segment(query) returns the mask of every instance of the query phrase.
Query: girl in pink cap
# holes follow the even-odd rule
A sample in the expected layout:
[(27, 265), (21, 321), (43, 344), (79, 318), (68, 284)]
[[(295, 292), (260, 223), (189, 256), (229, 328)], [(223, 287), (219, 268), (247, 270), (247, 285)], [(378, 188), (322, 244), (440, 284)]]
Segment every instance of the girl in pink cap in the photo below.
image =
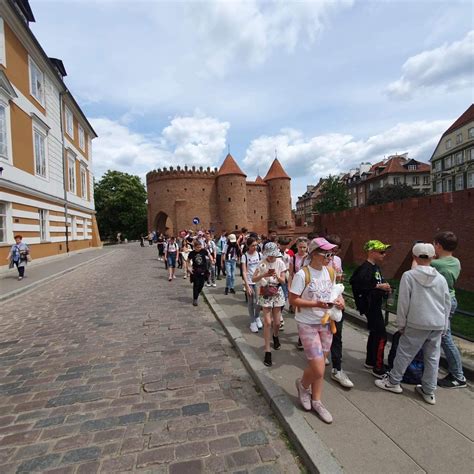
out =
[(308, 246), (308, 256), (305, 267), (295, 274), (290, 289), (290, 304), (297, 308), (295, 319), (297, 323), (299, 336), (301, 340), (308, 363), (302, 378), (295, 381), (300, 402), (305, 410), (313, 409), (322, 420), (327, 423), (332, 423), (333, 417), (321, 401), (325, 367), (325, 359), (330, 350), (333, 337), (329, 325), (320, 323), (327, 310), (334, 305), (339, 309), (344, 310), (344, 299), (340, 297), (334, 301), (330, 301), (331, 290), (335, 282), (335, 273), (327, 269), (327, 265), (334, 254), (333, 250), (336, 246), (330, 243), (325, 238), (314, 238)]

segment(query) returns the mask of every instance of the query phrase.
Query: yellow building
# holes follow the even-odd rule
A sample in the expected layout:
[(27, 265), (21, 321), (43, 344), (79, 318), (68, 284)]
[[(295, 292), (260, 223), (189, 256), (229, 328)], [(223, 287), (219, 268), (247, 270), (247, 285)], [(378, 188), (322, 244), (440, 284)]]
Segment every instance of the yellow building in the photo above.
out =
[(24, 240), (30, 247), (33, 259), (41, 258), (98, 246), (100, 242), (95, 216), (93, 184), (91, 142), (97, 135), (63, 81), (66, 72), (61, 60), (48, 57), (29, 28), (29, 23), (35, 21), (28, 0), (0, 0), (0, 265), (4, 265), (10, 246), (14, 241), (14, 235), (21, 234)]

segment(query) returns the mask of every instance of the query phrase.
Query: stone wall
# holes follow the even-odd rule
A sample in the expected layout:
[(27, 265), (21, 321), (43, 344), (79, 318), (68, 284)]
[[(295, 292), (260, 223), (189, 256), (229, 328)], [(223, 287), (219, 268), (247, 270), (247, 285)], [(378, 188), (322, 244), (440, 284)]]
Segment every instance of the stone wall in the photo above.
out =
[(345, 262), (361, 263), (366, 257), (362, 247), (368, 239), (378, 239), (393, 245), (386, 258), (384, 269), (384, 276), (399, 278), (403, 272), (410, 268), (411, 260), (411, 248), (416, 240), (431, 242), (435, 234), (440, 231), (451, 230), (458, 236), (459, 244), (455, 255), (461, 260), (462, 270), (457, 286), (474, 292), (474, 190), (469, 189), (461, 191), (410, 199), (384, 204), (352, 209), (338, 213), (332, 213), (315, 217), (315, 231), (322, 234), (337, 233), (343, 240), (341, 256)]

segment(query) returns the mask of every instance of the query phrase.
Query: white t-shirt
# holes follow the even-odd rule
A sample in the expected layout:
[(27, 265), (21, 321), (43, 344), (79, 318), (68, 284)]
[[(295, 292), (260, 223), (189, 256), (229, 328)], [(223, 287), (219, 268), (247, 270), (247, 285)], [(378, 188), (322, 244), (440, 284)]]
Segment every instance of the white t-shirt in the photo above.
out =
[(330, 266), (334, 269), (336, 273), (338, 272), (342, 272), (342, 262), (340, 257), (336, 255), (335, 255), (330, 262), (328, 266)]
[[(305, 288), (305, 273), (303, 269), (297, 272), (294, 276), (290, 290), (291, 293), (301, 296), (304, 300), (329, 302), (333, 284), (328, 269), (324, 266), (320, 271), (308, 266), (311, 278), (310, 282)], [(295, 314), (295, 321), (308, 324), (320, 324), (321, 319), (327, 310), (315, 307), (309, 308), (299, 308)]]
[[(275, 269), (275, 274), (280, 276), (282, 272), (286, 272), (286, 267), (284, 263), (281, 258), (277, 258), (274, 262), (269, 262), (264, 258), (258, 266), (256, 270), (259, 274), (266, 273), (270, 269)], [(276, 276), (266, 277), (262, 279), (257, 283), (260, 285), (264, 285), (268, 284), (272, 285), (276, 285), (280, 284)]]
[(168, 243), (166, 247), (166, 251), (169, 253), (173, 253), (178, 251), (178, 245), (175, 243)]
[(249, 284), (253, 284), (252, 279), (253, 275), (259, 264), (262, 259), (261, 253), (260, 255), (256, 250), (253, 254), (248, 253), (248, 252), (243, 255), (241, 259), (241, 263), (245, 263), (247, 266), (247, 280)]

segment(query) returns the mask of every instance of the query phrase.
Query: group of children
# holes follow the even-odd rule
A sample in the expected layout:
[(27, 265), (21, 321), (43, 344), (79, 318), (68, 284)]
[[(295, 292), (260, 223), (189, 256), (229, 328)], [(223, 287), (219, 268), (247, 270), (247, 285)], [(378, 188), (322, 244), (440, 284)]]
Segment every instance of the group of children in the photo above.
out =
[[(188, 245), (185, 257), (185, 277), (190, 274), (193, 285), (193, 305), (197, 305), (200, 293), (205, 283), (215, 286), (215, 274), (219, 280), (221, 270), (226, 278), (225, 294), (235, 293), (235, 275), (237, 266), (241, 267), (241, 273), (247, 300), (251, 332), (257, 333), (263, 327), (264, 363), (268, 367), (273, 365), (271, 348), (280, 350), (279, 331), (285, 328), (281, 310), (288, 304), (288, 311), (294, 315), (298, 330), (298, 348), (303, 349), (307, 360), (307, 366), (302, 376), (295, 383), (300, 403), (305, 410), (314, 410), (324, 422), (331, 423), (333, 418), (321, 401), (325, 367), (330, 353), (332, 365), (331, 378), (347, 389), (353, 387), (353, 383), (342, 369), (342, 339), (343, 319), (329, 323), (328, 317), (332, 310), (345, 310), (343, 295), (333, 298), (334, 286), (343, 279), (342, 262), (337, 255), (342, 241), (338, 236), (290, 239), (277, 239), (275, 233), (265, 240), (254, 234), (222, 234), (215, 242), (210, 231), (182, 236)], [(457, 306), (454, 285), (460, 273), (460, 262), (452, 255), (457, 245), (456, 236), (451, 232), (443, 232), (436, 235), (433, 244), (420, 242), (413, 246), (413, 268), (404, 273), (400, 283), (397, 310), (397, 324), (401, 336), (391, 371), (384, 363), (387, 334), (382, 310), (385, 299), (394, 291), (383, 277), (381, 268), (390, 246), (378, 240), (370, 240), (364, 246), (368, 258), (355, 271), (350, 280), (357, 308), (366, 317), (369, 333), (364, 366), (376, 377), (376, 387), (396, 393), (402, 393), (400, 383), (408, 366), (419, 351), (423, 350), (424, 370), (421, 384), (414, 387), (427, 403), (434, 404), (436, 385), (448, 388), (466, 387), (460, 354), (451, 336), (450, 320)], [(165, 257), (169, 271), (169, 281), (173, 280), (179, 246), (173, 237), (165, 245)], [(449, 373), (444, 379), (437, 379), (441, 346), (446, 354)]]

